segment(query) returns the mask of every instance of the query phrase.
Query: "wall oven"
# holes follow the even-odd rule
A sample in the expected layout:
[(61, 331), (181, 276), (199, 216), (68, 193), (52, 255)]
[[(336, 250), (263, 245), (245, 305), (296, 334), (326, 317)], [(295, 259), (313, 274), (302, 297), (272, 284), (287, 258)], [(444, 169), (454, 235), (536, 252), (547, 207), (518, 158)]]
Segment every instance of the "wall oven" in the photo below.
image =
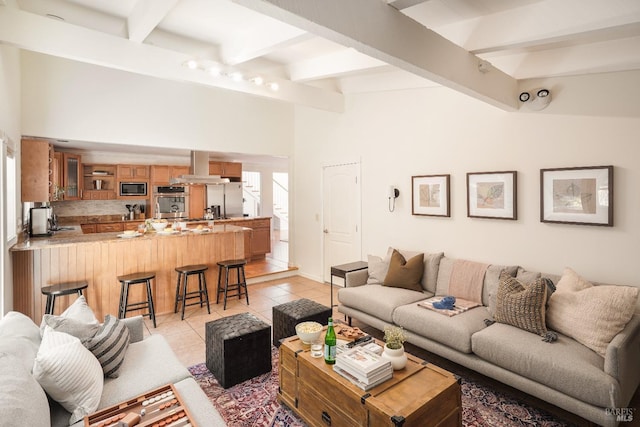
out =
[(189, 218), (188, 187), (184, 186), (156, 186), (154, 189), (155, 218), (164, 218), (168, 219)]

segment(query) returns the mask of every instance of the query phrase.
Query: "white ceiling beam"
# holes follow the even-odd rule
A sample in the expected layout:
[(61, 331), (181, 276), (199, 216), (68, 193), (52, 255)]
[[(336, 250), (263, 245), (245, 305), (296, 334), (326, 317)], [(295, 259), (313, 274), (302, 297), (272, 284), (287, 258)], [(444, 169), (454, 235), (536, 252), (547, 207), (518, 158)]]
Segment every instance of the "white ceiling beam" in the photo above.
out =
[(252, 32), (239, 40), (234, 41), (233, 44), (226, 44), (221, 47), (221, 58), (224, 63), (230, 65), (237, 65), (268, 54), (275, 51), (310, 39), (313, 36), (304, 31), (291, 27), (288, 31), (276, 33), (272, 32), (266, 33), (262, 31)]
[(135, 4), (131, 13), (127, 19), (127, 24), (129, 40), (140, 43), (144, 41), (148, 36), (175, 6), (179, 0), (138, 0)]
[(352, 47), (369, 56), (489, 103), (504, 110), (517, 111), (517, 80), (490, 66), (484, 68), (489, 72), (480, 72), (479, 67), (483, 60), (463, 49), (381, 1), (363, 0), (325, 0), (321, 2), (314, 0), (233, 0), (237, 3), (345, 46)]
[(295, 83), (281, 79), (269, 79), (265, 76), (266, 82), (275, 81), (279, 86), (279, 91), (273, 91), (263, 85), (258, 86), (246, 81), (236, 82), (229, 78), (212, 76), (202, 70), (191, 70), (182, 65), (192, 57), (188, 55), (144, 44), (131, 42), (125, 39), (40, 16), (9, 7), (0, 7), (0, 43), (32, 51), (111, 68), (164, 79), (194, 83), (312, 107), (324, 110), (339, 112), (344, 111), (344, 97), (340, 93)]
[(340, 51), (291, 64), (287, 68), (290, 80), (299, 82), (326, 78), (340, 76), (369, 69), (387, 66), (387, 64), (377, 59), (369, 57), (358, 52), (354, 49), (347, 48)]
[(402, 10), (419, 4), (424, 3), (431, 0), (388, 0), (388, 4), (398, 10)]

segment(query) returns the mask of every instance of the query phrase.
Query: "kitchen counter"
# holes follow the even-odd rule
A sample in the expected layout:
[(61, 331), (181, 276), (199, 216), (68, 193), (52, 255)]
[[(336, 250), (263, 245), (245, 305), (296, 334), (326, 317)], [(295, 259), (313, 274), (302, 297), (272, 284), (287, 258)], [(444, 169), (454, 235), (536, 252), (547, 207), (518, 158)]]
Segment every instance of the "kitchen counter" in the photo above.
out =
[[(167, 235), (150, 232), (138, 237), (125, 238), (119, 237), (120, 233), (105, 233), (83, 234), (77, 229), (57, 232), (51, 237), (33, 237), (19, 242), (10, 249), (13, 268), (13, 307), (39, 323), (45, 310), (45, 298), (41, 293), (41, 287), (64, 282), (87, 281), (88, 287), (84, 294), (97, 317), (102, 320), (106, 314), (117, 315), (120, 290), (118, 276), (136, 272), (155, 272), (156, 277), (152, 284), (156, 315), (173, 312), (177, 277), (176, 267), (194, 264), (203, 264), (209, 267), (205, 274), (210, 300), (215, 303), (218, 270), (216, 263), (226, 259), (245, 259), (245, 242), (253, 231), (247, 228), (228, 224), (214, 225), (213, 231), (197, 233), (190, 231)], [(56, 298), (56, 314), (61, 313), (77, 296), (72, 295)], [(129, 293), (132, 300), (143, 299), (143, 291), (136, 287)]]

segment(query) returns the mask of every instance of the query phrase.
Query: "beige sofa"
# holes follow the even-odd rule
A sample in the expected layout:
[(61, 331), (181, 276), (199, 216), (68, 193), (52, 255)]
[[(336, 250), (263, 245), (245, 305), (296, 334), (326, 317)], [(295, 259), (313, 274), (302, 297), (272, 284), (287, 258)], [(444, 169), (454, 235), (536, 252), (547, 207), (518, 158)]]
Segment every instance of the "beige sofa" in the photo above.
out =
[[(180, 395), (197, 425), (204, 426), (225, 426), (224, 421), (189, 372), (179, 361), (164, 338), (159, 335), (143, 336), (144, 324), (141, 316), (121, 320), (126, 324), (130, 334), (130, 342), (117, 378), (105, 378), (99, 405), (97, 410), (116, 404), (167, 384), (173, 384)], [(69, 426), (71, 414), (46, 394), (31, 372), (41, 341), (40, 329), (29, 317), (17, 312), (9, 312), (0, 321), (0, 405), (2, 416), (0, 420), (0, 426), (22, 427)], [(78, 427), (84, 425), (81, 419), (71, 425)]]
[[(384, 259), (369, 256), (369, 269), (347, 274), (346, 287), (338, 291), (339, 311), (350, 317), (382, 330), (387, 325), (400, 325), (407, 331), (409, 342), (452, 361), (502, 382), (601, 425), (614, 426), (618, 424), (620, 411), (627, 407), (640, 382), (640, 315), (631, 313), (631, 318), (621, 331), (609, 343), (603, 356), (565, 334), (558, 333), (556, 342), (544, 342), (540, 336), (511, 325), (498, 322), (491, 324), (486, 319), (492, 320), (495, 312), (501, 272), (505, 272), (525, 283), (540, 277), (541, 273), (529, 272), (516, 266), (488, 265), (482, 283), (482, 305), (452, 317), (418, 306), (419, 302), (435, 295), (449, 295), (449, 284), (456, 260), (446, 257), (442, 253), (424, 254), (424, 268), (419, 291), (383, 285), (389, 254)], [(558, 284), (560, 275), (543, 275)], [(418, 253), (401, 251), (407, 260)], [(629, 290), (637, 296), (637, 289), (624, 287)]]

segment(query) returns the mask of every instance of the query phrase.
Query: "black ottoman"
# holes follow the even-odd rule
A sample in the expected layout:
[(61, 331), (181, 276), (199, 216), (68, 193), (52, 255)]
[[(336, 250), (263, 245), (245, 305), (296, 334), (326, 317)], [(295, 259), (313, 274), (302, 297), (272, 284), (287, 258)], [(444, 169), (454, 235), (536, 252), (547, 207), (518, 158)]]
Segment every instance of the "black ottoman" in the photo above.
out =
[(271, 326), (249, 313), (241, 313), (206, 323), (205, 327), (206, 347), (206, 365), (224, 389), (254, 377), (271, 371), (272, 367), (271, 356)]
[(273, 341), (275, 346), (279, 347), (281, 339), (296, 335), (295, 326), (299, 323), (305, 321), (315, 321), (323, 325), (327, 324), (328, 318), (332, 316), (332, 312), (331, 308), (307, 299), (300, 299), (272, 307)]

